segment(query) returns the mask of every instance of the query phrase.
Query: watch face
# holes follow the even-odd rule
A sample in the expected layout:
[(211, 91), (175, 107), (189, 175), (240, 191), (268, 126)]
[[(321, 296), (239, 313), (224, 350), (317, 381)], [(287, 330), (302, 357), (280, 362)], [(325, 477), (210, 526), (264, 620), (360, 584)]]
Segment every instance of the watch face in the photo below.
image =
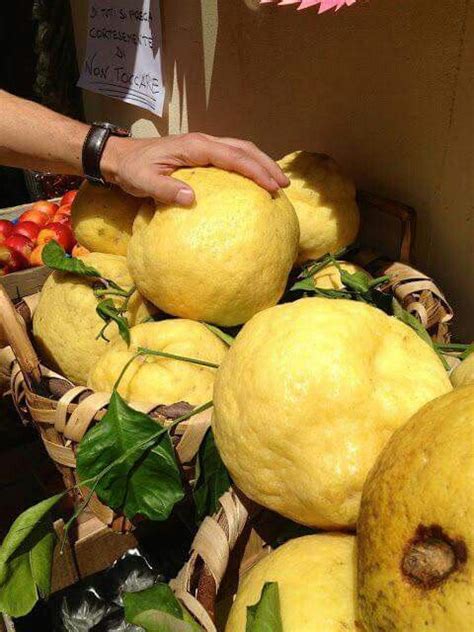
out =
[(130, 136), (130, 131), (107, 122), (94, 122), (92, 125), (96, 127), (99, 127), (110, 131), (113, 135), (126, 137)]

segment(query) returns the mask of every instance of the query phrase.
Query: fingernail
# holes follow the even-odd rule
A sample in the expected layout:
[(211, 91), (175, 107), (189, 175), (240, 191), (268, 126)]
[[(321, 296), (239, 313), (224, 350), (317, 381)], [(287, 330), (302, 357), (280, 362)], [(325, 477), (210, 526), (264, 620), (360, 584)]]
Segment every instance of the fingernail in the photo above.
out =
[(179, 190), (176, 196), (176, 200), (177, 204), (184, 206), (189, 206), (193, 203), (194, 199), (194, 195), (193, 191), (189, 189), (184, 188)]
[(276, 193), (276, 191), (279, 190), (281, 185), (273, 178), (270, 178), (270, 183), (272, 187), (272, 191), (273, 189)]

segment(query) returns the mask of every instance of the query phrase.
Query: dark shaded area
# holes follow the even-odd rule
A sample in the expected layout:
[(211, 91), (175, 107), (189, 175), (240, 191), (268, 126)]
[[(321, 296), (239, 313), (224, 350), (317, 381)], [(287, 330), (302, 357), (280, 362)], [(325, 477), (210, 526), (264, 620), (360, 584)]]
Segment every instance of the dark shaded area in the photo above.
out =
[[(17, 0), (13, 2), (0, 2), (0, 88), (19, 96), (34, 100), (33, 89), (37, 56), (34, 50), (34, 45), (36, 34), (36, 27), (32, 18), (32, 9), (33, 3), (29, 0)], [(29, 197), (22, 170), (0, 166), (0, 208), (15, 205), (27, 201)]]

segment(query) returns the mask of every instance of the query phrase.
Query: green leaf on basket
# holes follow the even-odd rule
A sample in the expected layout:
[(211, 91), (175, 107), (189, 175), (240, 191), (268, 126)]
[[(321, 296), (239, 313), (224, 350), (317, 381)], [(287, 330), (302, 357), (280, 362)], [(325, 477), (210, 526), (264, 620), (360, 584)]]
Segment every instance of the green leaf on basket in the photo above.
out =
[(132, 519), (139, 514), (151, 520), (161, 521), (167, 519), (176, 503), (183, 499), (184, 493), (180, 472), (168, 431), (164, 427), (160, 432), (160, 426), (147, 415), (131, 408), (116, 391), (114, 391), (107, 411), (102, 420), (88, 431), (79, 445), (77, 455), (77, 470), (80, 480), (84, 481), (96, 477), (95, 490), (101, 501), (114, 509), (121, 509), (128, 518)]
[(257, 604), (247, 607), (247, 611), (246, 632), (283, 632), (282, 620), (281, 619), (278, 583), (274, 582), (268, 582), (264, 584), (260, 598)]
[(410, 327), (429, 345), (433, 348), (433, 343), (428, 333), (419, 320), (412, 314), (404, 309), (394, 297), (392, 303), (393, 311), (393, 315), (399, 320)]
[(55, 539), (52, 522), (48, 519), (47, 515), (52, 508), (61, 498), (63, 494), (59, 494), (43, 501), (23, 512), (15, 521), (11, 527), (0, 548), (0, 612), (4, 612), (14, 617), (24, 616), (33, 608), (37, 601), (39, 596), (47, 597), (50, 591), (52, 562)]
[[(130, 345), (130, 329), (128, 321), (126, 317), (122, 315), (121, 310), (117, 308), (111, 298), (106, 298), (98, 303), (96, 310), (97, 313), (106, 324), (106, 326), (112, 321), (116, 323), (121, 336), (128, 346)], [(103, 329), (99, 335), (105, 338), (104, 329)]]
[(345, 270), (341, 268), (339, 269), (341, 281), (345, 287), (359, 293), (368, 293), (370, 289), (370, 284), (371, 280), (369, 276), (364, 272), (360, 271), (354, 273), (350, 273)]
[(200, 521), (206, 516), (214, 514), (218, 507), (218, 499), (231, 487), (231, 480), (226, 468), (217, 450), (212, 430), (211, 428), (207, 432), (199, 450), (196, 467), (196, 482), (193, 494), (196, 507), (197, 520)]
[(185, 610), (168, 585), (163, 583), (159, 583), (145, 590), (133, 593), (125, 593), (123, 598), (126, 621), (143, 628), (147, 632), (201, 632), (202, 629)]
[(101, 277), (100, 273), (94, 268), (85, 264), (81, 259), (67, 255), (65, 251), (56, 241), (52, 240), (46, 244), (42, 251), (42, 260), (45, 265), (52, 269), (71, 273), (82, 276), (95, 277)]
[(213, 333), (229, 346), (232, 346), (235, 340), (232, 336), (226, 333), (219, 328), (213, 325), (204, 322), (203, 324)]
[(467, 357), (473, 353), (474, 353), (474, 343), (472, 343), (464, 350), (460, 357), (461, 361), (464, 361)]

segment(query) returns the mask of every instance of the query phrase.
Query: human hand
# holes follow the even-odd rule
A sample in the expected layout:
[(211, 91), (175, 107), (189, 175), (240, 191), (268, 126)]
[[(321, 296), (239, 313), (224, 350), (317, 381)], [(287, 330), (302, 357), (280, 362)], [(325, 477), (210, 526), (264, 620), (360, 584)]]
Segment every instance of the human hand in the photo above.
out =
[(101, 170), (106, 180), (119, 186), (128, 193), (138, 197), (153, 197), (156, 201), (169, 204), (174, 203), (185, 206), (191, 205), (194, 201), (194, 193), (188, 184), (169, 176), (178, 168), (210, 165), (242, 174), (272, 193), (289, 184), (289, 180), (274, 161), (251, 142), (229, 138), (219, 138), (199, 133), (191, 133), (158, 138), (137, 139), (112, 137), (108, 140), (101, 162)]

